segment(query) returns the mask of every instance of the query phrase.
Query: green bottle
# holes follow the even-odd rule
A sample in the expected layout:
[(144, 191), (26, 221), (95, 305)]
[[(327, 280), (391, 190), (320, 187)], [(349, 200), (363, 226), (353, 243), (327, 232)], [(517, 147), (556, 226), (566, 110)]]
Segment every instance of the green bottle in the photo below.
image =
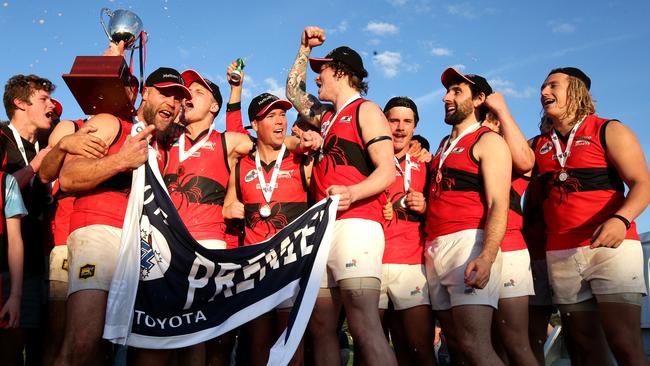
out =
[(232, 72), (231, 72), (229, 76), (231, 81), (234, 83), (239, 83), (241, 80), (241, 72), (245, 66), (244, 60), (241, 58), (236, 59), (237, 65), (236, 69)]

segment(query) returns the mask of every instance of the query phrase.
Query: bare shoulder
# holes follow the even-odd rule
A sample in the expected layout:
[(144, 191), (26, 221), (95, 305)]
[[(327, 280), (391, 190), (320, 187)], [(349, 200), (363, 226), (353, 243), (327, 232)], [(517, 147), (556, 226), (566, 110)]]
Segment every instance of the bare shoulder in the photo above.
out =
[(473, 153), (475, 157), (481, 160), (481, 157), (493, 156), (498, 157), (506, 156), (510, 157), (510, 151), (507, 144), (503, 138), (498, 134), (492, 131), (489, 131), (481, 135), (475, 145)]
[(58, 143), (62, 138), (75, 132), (75, 123), (70, 120), (61, 120), (52, 131), (48, 139), (48, 146), (52, 147)]
[(103, 113), (95, 115), (89, 119), (86, 123), (92, 126), (96, 127), (97, 131), (90, 133), (100, 138), (108, 145), (110, 145), (118, 134), (120, 130), (120, 123), (118, 118), (110, 114)]

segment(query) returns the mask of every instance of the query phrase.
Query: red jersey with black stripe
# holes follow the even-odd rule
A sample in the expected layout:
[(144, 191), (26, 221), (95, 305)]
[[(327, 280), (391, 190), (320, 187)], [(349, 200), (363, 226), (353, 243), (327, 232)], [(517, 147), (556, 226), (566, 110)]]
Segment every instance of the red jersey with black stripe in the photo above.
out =
[[(552, 142), (550, 132), (536, 138), (534, 149), (536, 161), (544, 189), (544, 214), (547, 227), (547, 251), (573, 248), (590, 245), (590, 241), (597, 227), (610, 218), (624, 203), (624, 184), (614, 165), (607, 159), (605, 132), (607, 126), (611, 121), (590, 114), (577, 129), (565, 167), (569, 177), (564, 181), (558, 180), (561, 167), (555, 156), (556, 152)], [(625, 239), (640, 240), (633, 221)], [(560, 146), (565, 151), (567, 142), (560, 137)]]
[(483, 134), (492, 132), (489, 128), (482, 126), (477, 130), (462, 137), (447, 157), (440, 170), (442, 178), (437, 182), (438, 165), (442, 154), (442, 148), (447, 138), (443, 139), (438, 150), (431, 163), (432, 171), (430, 178), (430, 185), (427, 209), (426, 227), (427, 241), (440, 236), (468, 229), (480, 229), (484, 228), (487, 212), (487, 207), (485, 199), (483, 178), (480, 173), (478, 162), (472, 155), (473, 147)]
[[(97, 224), (106, 225), (118, 228), (122, 228), (128, 200), (128, 195), (130, 190), (132, 178), (132, 172), (126, 172), (117, 174), (103, 182), (96, 187), (88, 191), (82, 192), (78, 192), (73, 207), (73, 211), (70, 217), (70, 233), (79, 228)], [(131, 134), (132, 122), (118, 118), (120, 126), (118, 133), (109, 147), (107, 155), (111, 155), (115, 154), (120, 150), (126, 139)]]
[[(382, 263), (401, 264), (423, 264), (424, 235), (423, 228), (424, 215), (414, 213), (402, 204), (407, 194), (404, 189), (404, 178), (400, 170), (396, 168), (396, 177), (394, 182), (386, 191), (387, 198), (391, 202), (393, 210), (393, 219), (383, 221), (385, 244)], [(411, 160), (411, 178), (410, 189), (417, 192), (425, 192), (425, 186), (427, 182), (428, 167), (426, 163)], [(406, 172), (406, 165), (405, 156), (398, 160), (402, 171)]]
[(504, 252), (522, 250), (527, 248), (522, 232), (523, 222), (523, 213), (521, 203), (523, 195), (530, 181), (530, 178), (513, 171), (510, 192), (508, 218), (506, 230), (504, 237), (501, 244), (501, 251)]
[[(171, 145), (167, 152), (167, 161), (163, 173), (163, 178), (172, 200), (188, 230), (196, 240), (226, 240), (226, 227), (222, 213), (222, 209), (230, 173), (225, 135), (216, 131), (206, 130), (192, 141), (186, 134), (181, 134)], [(205, 137), (207, 133), (211, 133), (208, 138), (200, 148), (181, 163), (179, 157), (179, 144), (178, 139), (184, 138), (186, 151)]]
[[(363, 142), (359, 118), (360, 105), (366, 101), (360, 97), (343, 108), (333, 121), (323, 143), (323, 154), (316, 159), (312, 172), (311, 187), (315, 200), (319, 201), (327, 196), (326, 189), (333, 185), (350, 186), (361, 182), (367, 178), (375, 169)], [(382, 205), (378, 194), (350, 204), (349, 210), (337, 212), (337, 219), (356, 218), (368, 219), (381, 223), (383, 219), (382, 212)], [(335, 117), (331, 110), (323, 115), (323, 124)]]
[[(236, 189), (238, 200), (244, 204), (245, 212), (245, 232), (244, 245), (255, 244), (266, 240), (274, 235), (288, 224), (307, 210), (307, 186), (303, 162), (304, 156), (286, 152), (283, 157), (280, 169), (277, 175), (276, 187), (273, 191), (269, 204), (271, 215), (265, 218), (260, 213), (260, 208), (267, 203), (261, 191), (254, 155), (249, 155), (242, 158), (235, 167), (236, 181)], [(265, 182), (269, 183), (273, 172), (275, 160), (267, 164), (261, 162)]]
[[(56, 203), (56, 211), (53, 219), (51, 223), (54, 241), (54, 246), (66, 245), (68, 236), (70, 232), (70, 218), (73, 210), (73, 206), (76, 195), (74, 192), (64, 192), (60, 190), (58, 178), (53, 184), (52, 191), (52, 195)], [(80, 119), (73, 121), (74, 132), (78, 131), (84, 124), (84, 120)]]

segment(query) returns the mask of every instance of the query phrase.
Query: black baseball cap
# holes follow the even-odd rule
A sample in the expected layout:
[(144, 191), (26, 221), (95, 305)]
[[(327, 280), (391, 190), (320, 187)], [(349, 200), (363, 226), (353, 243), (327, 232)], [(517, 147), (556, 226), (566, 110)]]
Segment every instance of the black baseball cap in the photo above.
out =
[(385, 106), (383, 110), (384, 114), (385, 114), (391, 109), (395, 107), (404, 107), (409, 108), (413, 111), (414, 115), (414, 121), (416, 125), (419, 120), (419, 116), (418, 112), (417, 107), (414, 101), (407, 97), (403, 96), (397, 96), (390, 99)]
[(449, 67), (442, 73), (441, 77), (441, 81), (444, 87), (448, 89), (452, 84), (460, 82), (466, 82), (473, 85), (477, 87), (479, 91), (484, 93), (486, 97), (493, 93), (493, 90), (485, 78), (479, 75), (471, 74), (463, 74), (453, 68)]
[(262, 93), (254, 98), (249, 105), (248, 111), (249, 121), (251, 122), (259, 117), (263, 116), (267, 113), (275, 106), (277, 106), (285, 111), (290, 109), (294, 106), (287, 100), (283, 100), (272, 94), (268, 93)]
[(217, 115), (221, 108), (223, 99), (218, 85), (209, 80), (202, 77), (196, 70), (189, 69), (182, 72), (181, 76), (184, 81), (185, 85), (189, 87), (193, 82), (198, 82), (209, 90), (219, 106), (219, 110), (217, 111)]
[(191, 99), (191, 94), (189, 90), (185, 85), (180, 73), (176, 70), (172, 68), (160, 67), (151, 73), (147, 78), (145, 82), (145, 86), (150, 87), (154, 87), (158, 89), (176, 88), (181, 89), (186, 98)]
[(368, 76), (368, 73), (364, 67), (361, 56), (354, 50), (346, 46), (341, 46), (333, 50), (326, 55), (325, 58), (309, 58), (310, 67), (314, 72), (319, 73), (323, 64), (334, 61), (339, 61), (349, 66), (353, 73), (362, 79)]
[(581, 70), (577, 68), (573, 67), (561, 67), (563, 68), (558, 68), (551, 70), (547, 77), (553, 74), (557, 73), (561, 73), (578, 78), (580, 80), (585, 84), (587, 90), (590, 90), (591, 83), (591, 79)]

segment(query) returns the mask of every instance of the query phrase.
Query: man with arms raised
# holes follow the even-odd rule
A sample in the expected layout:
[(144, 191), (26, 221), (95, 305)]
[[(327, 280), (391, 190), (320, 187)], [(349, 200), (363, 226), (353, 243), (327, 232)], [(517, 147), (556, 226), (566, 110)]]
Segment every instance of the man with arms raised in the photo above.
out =
[(425, 250), (427, 277), (432, 305), (447, 337), (454, 362), (460, 363), (462, 355), (473, 365), (502, 365), (501, 361), (494, 351), (490, 340), (491, 320), (499, 298), (501, 263), (500, 245), (505, 233), (507, 219), (511, 169), (511, 160), (508, 147), (500, 136), (480, 124), (486, 113), (484, 106), (485, 100), (493, 91), (485, 79), (476, 75), (464, 75), (449, 67), (442, 73), (441, 80), (447, 92), (443, 99), (445, 107), (445, 122), (452, 127), (451, 134), (443, 139), (433, 160), (426, 223), (427, 240)]
[[(643, 254), (634, 220), (650, 203), (650, 176), (642, 149), (634, 133), (618, 120), (601, 118), (595, 114), (595, 107), (589, 91), (591, 79), (578, 68), (566, 67), (552, 70), (542, 85), (541, 100), (543, 111), (542, 124), (551, 128), (534, 140), (533, 148), (541, 180), (545, 187), (543, 204), (547, 235), (546, 256), (554, 303), (559, 307), (568, 338), (573, 346), (572, 363), (586, 365), (603, 364), (607, 358), (607, 347), (601, 335), (603, 330), (609, 345), (619, 365), (647, 365), (640, 332), (641, 298), (645, 293)], [(625, 196), (625, 185), (630, 188)]]
[(520, 365), (530, 365), (536, 362), (528, 340), (528, 329), (529, 319), (528, 312), (529, 296), (534, 294), (534, 290), (530, 256), (522, 231), (523, 223), (522, 197), (531, 179), (531, 172), (534, 165), (534, 154), (511, 114), (502, 94), (497, 91), (487, 96), (485, 106), (489, 109), (483, 125), (500, 134), (508, 145), (512, 160), (512, 171), (507, 228), (501, 245), (502, 259), (499, 307), (495, 313), (493, 326), (498, 332), (499, 337), (494, 342), (495, 348), (505, 363)]
[[(68, 240), (69, 254), (69, 289), (67, 321), (63, 348), (57, 362), (61, 364), (103, 364), (107, 362), (104, 342), (102, 338), (107, 296), (118, 253), (121, 233), (131, 182), (132, 171), (147, 161), (149, 140), (152, 133), (165, 131), (179, 114), (182, 99), (191, 97), (189, 90), (185, 87), (180, 73), (170, 68), (159, 68), (149, 75), (145, 82), (141, 104), (133, 120), (126, 120), (105, 114), (98, 114), (86, 122), (98, 129), (92, 134), (100, 138), (108, 147), (107, 155), (101, 158), (90, 158), (79, 155), (67, 155), (59, 177), (62, 190), (78, 192), (71, 219), (71, 233)], [(133, 122), (142, 122), (147, 126), (134, 136), (130, 136)]]
[[(396, 365), (395, 357), (384, 337), (377, 310), (384, 240), (382, 226), (382, 205), (380, 195), (396, 178), (390, 129), (379, 106), (362, 98), (360, 94), (367, 92), (367, 84), (362, 80), (368, 76), (359, 54), (348, 47), (337, 47), (324, 58), (308, 58), (312, 48), (319, 46), (325, 41), (324, 31), (317, 27), (307, 27), (303, 30), (299, 51), (287, 80), (287, 96), (299, 112), (320, 128), (324, 141), (313, 168), (311, 186), (316, 200), (339, 193), (340, 199), (326, 276), (328, 287), (337, 287), (340, 291), (340, 299), (345, 309), (349, 327), (355, 342), (359, 346), (364, 359), (369, 364)], [(319, 297), (312, 315), (310, 331), (316, 340), (314, 347), (314, 357), (317, 364), (335, 364), (340, 363), (336, 333), (339, 305), (334, 297)], [(306, 74), (307, 62), (317, 74), (318, 98), (306, 93)], [(321, 291), (327, 295), (331, 291)]]

